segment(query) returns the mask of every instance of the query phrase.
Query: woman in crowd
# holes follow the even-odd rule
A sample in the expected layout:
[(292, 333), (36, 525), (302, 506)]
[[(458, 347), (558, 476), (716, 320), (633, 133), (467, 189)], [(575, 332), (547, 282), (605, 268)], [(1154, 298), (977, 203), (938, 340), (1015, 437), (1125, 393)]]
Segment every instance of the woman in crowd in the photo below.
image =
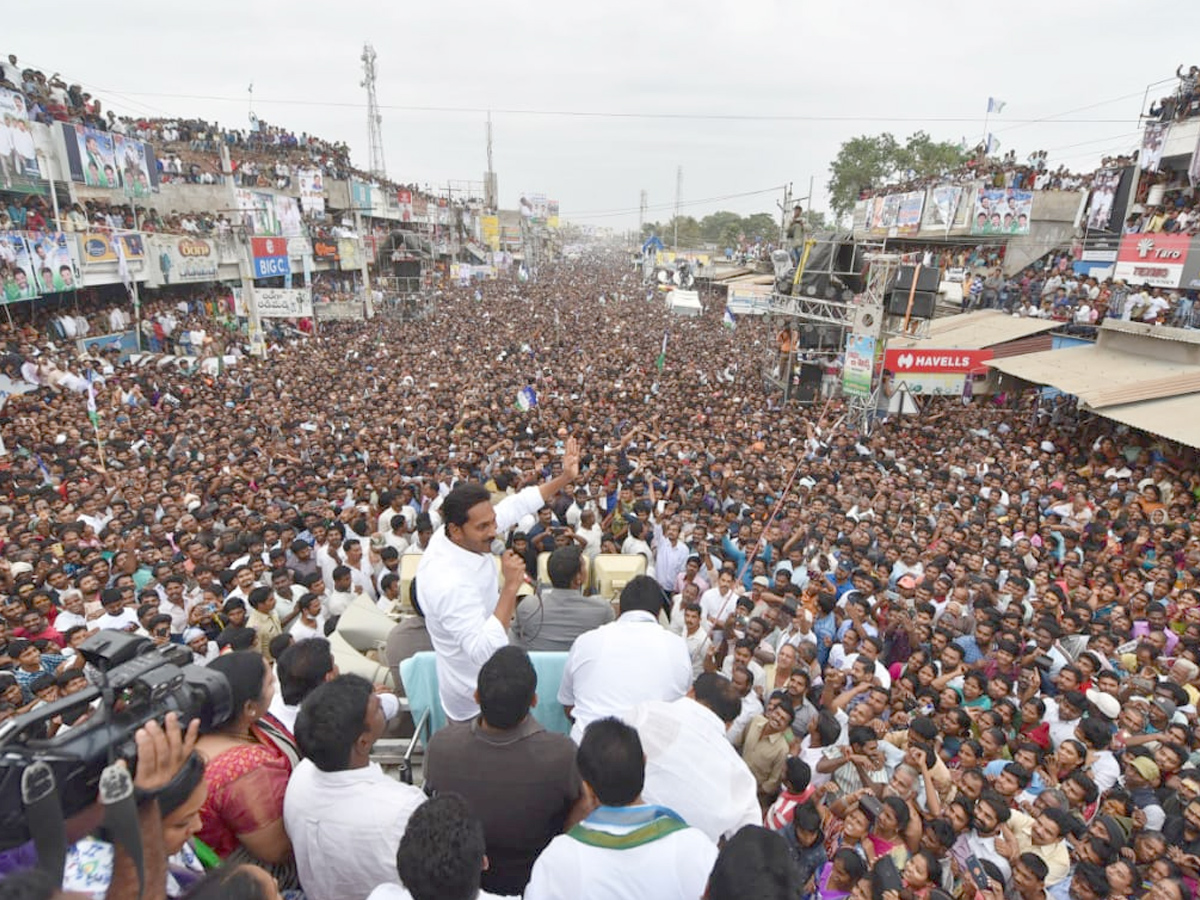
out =
[(209, 794), (202, 808), (199, 837), (222, 859), (229, 861), (255, 861), (267, 867), (284, 887), (296, 887), (291, 845), (283, 824), (283, 798), (293, 762), (260, 724), (274, 696), (276, 685), (273, 667), (256, 651), (239, 651), (215, 658), (208, 666), (226, 677), (230, 683), (233, 714), (228, 722), (202, 734), (196, 748), (205, 759)]

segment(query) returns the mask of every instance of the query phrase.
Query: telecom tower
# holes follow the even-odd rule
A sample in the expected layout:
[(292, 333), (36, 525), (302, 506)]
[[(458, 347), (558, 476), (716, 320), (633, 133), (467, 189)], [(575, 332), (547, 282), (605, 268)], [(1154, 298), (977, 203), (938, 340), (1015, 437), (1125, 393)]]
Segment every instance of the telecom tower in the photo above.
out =
[(381, 119), (376, 94), (376, 54), (370, 42), (365, 45), (361, 58), (363, 65), (364, 77), (359, 86), (366, 87), (368, 98), (369, 167), (371, 173), (381, 179), (386, 177), (386, 170), (381, 130)]

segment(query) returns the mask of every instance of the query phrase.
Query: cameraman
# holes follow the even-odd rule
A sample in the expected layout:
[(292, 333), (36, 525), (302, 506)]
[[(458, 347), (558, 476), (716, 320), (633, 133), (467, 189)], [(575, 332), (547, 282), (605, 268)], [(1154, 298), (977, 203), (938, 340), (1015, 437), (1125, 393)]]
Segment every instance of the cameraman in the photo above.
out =
[[(175, 779), (188, 764), (198, 738), (199, 720), (193, 720), (185, 732), (180, 726), (176, 712), (167, 714), (163, 727), (153, 720), (135, 733), (136, 771), (133, 782), (136, 793), (139, 832), (143, 855), (143, 874), (145, 885), (141, 900), (164, 900), (167, 896), (167, 846), (164, 839), (164, 816), (160, 809), (160, 794), (170, 794)], [(95, 898), (118, 900), (138, 896), (139, 876), (135, 862), (120, 845), (109, 846), (87, 837), (101, 826), (104, 807), (98, 802), (66, 821), (67, 840), (73, 842), (67, 852), (63, 890)], [(0, 872), (12, 872), (0, 882), (0, 900), (36, 898), (48, 900), (64, 896), (53, 880), (41, 871), (18, 871), (36, 865), (36, 852), (31, 842), (0, 855)], [(173, 850), (183, 846), (176, 836), (182, 834), (184, 842), (195, 830), (190, 824), (179, 825), (168, 815), (174, 826), (170, 831)], [(195, 800), (196, 787), (179, 803), (169, 800), (172, 813), (180, 812)]]

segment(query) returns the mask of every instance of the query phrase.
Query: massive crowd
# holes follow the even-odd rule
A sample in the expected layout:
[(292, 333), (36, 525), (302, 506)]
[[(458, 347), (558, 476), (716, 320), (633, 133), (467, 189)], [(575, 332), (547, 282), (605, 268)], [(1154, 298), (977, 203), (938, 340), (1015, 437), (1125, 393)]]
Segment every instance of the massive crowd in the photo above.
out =
[[(45, 383), (5, 404), (0, 627), (0, 720), (73, 694), (93, 676), (75, 648), (96, 628), (122, 629), (185, 647), (232, 685), (234, 716), (196, 735), (173, 721), (140, 737), (157, 763), (139, 771), (149, 890), (190, 897), (275, 897), (282, 888), (318, 900), (459, 897), (804, 897), (890, 900), (1191, 897), (1200, 873), (1200, 538), (1195, 521), (1200, 475), (1194, 454), (1078, 411), (1067, 401), (936, 402), (860, 434), (837, 400), (809, 409), (780, 405), (742, 365), (772, 343), (765, 322), (722, 328), (719, 304), (697, 319), (672, 321), (632, 274), (600, 259), (544, 270), (538, 279), (450, 289), (425, 319), (325, 325), (318, 337), (273, 339), (266, 355), (214, 373), (75, 358), (45, 320), (0, 328), (9, 369)], [(413, 605), (388, 640), (389, 665), (432, 648), (448, 725), (432, 737), (423, 760), (424, 791), (387, 777), (369, 758), (398, 707), (389, 690), (336, 670), (326, 636), (361, 598), (396, 610), (401, 557), (421, 553)], [(96, 896), (129, 896), (131, 866), (86, 817), (71, 821), (65, 887)], [(599, 553), (643, 554), (647, 573), (624, 587), (616, 607), (583, 593), (588, 565)], [(25, 845), (0, 851), (0, 896), (54, 897)], [(530, 654), (567, 650), (559, 690), (539, 698)], [(543, 729), (530, 712), (559, 703), (574, 718), (571, 737)], [(238, 341), (192, 306), (177, 327)], [(87, 707), (59, 715), (46, 726), (58, 735), (86, 720)], [(540, 551), (551, 551), (547, 583), (526, 597)], [(97, 426), (87, 418), (88, 366), (96, 392)]]

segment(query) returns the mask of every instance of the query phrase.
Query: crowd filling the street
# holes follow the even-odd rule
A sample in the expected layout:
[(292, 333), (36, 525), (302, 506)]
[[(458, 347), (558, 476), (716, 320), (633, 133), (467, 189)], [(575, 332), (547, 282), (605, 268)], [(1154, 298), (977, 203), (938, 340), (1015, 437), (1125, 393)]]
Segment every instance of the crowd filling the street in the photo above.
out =
[[(1200, 885), (1200, 457), (1195, 449), (1105, 416), (1102, 406), (1004, 374), (976, 393), (972, 359), (1111, 337), (1179, 345), (1161, 356), (1194, 366), (1199, 218), (1200, 143), (1188, 170), (1161, 164), (1171, 127), (1192, 128), (1200, 109), (1200, 68), (1181, 65), (1145, 118), (1158, 156), (1111, 155), (1091, 174), (984, 143), (933, 173), (906, 168), (850, 196), (842, 220), (893, 210), (873, 236), (823, 235), (829, 261), (821, 298), (801, 293), (817, 230), (789, 189), (767, 227), (697, 251), (669, 252), (655, 224), (631, 241), (564, 239), (556, 200), (531, 193), (510, 216), (472, 190), (403, 184), (350, 164), (350, 146), (257, 119), (243, 130), (200, 118), (116, 114), (75, 83), (8, 55), (0, 64), (0, 743), (0, 900), (1193, 900)], [(962, 394), (897, 389), (884, 365), (886, 338), (927, 336), (913, 310), (922, 267), (955, 297), (928, 312), (1031, 331), (974, 347), (952, 344), (930, 355), (966, 361)], [(874, 265), (914, 267), (904, 320), (867, 302)], [(846, 329), (863, 335), (876, 323), (862, 392), (842, 391)], [(1005, 226), (967, 201), (1021, 193), (1028, 207)], [(850, 310), (837, 341), (803, 341), (802, 329)], [(111, 175), (89, 168), (89, 143), (121, 148)], [(735, 318), (718, 266), (754, 297)], [(1055, 238), (1030, 228), (1057, 191)], [(922, 210), (941, 192), (949, 204), (931, 231)], [(1166, 386), (1166, 374), (1140, 400), (1178, 399)], [(815, 369), (819, 384), (803, 399), (790, 390)]]
[[(230, 681), (234, 713), (225, 724), (198, 732), (173, 718), (142, 733), (146, 746), (161, 745), (146, 872), (183, 897), (266, 896), (295, 890), (312, 899), (505, 896), (748, 897), (895, 898), (1189, 897), (1200, 871), (1200, 602), (1196, 456), (1058, 402), (1011, 394), (965, 404), (955, 396), (860, 431), (838, 399), (801, 408), (765, 394), (753, 361), (774, 350), (768, 326), (745, 318), (731, 331), (715, 313), (676, 321), (618, 257), (597, 257), (545, 269), (537, 279), (446, 288), (425, 318), (322, 325), (317, 335), (283, 335), (218, 374), (67, 354), (49, 315), (1, 329), (10, 370), (41, 376), (41, 388), (6, 401), (1, 633), (4, 720), (84, 689), (92, 675), (77, 647), (99, 629), (120, 629), (183, 648)], [(445, 725), (427, 742), (418, 787), (392, 778), (370, 759), (373, 745), (403, 717), (394, 688), (338, 671), (330, 645), (342, 615), (364, 601), (402, 616), (386, 643), (386, 666), (432, 650)], [(64, 888), (102, 897), (131, 878), (120, 849), (71, 819)], [(597, 558), (641, 555), (645, 574), (628, 580), (614, 603), (586, 591)], [(26, 844), (0, 854), (10, 887), (39, 880)], [(539, 696), (534, 660), (558, 653), (561, 667), (555, 693)], [(46, 724), (51, 736), (82, 725), (91, 711), (87, 704)], [(196, 303), (186, 329), (228, 334)], [(400, 596), (401, 563), (417, 553), (415, 586)], [(533, 714), (556, 705), (570, 717), (558, 732)], [(92, 384), (96, 414), (74, 381)], [(535, 406), (514, 401), (532, 386)]]

